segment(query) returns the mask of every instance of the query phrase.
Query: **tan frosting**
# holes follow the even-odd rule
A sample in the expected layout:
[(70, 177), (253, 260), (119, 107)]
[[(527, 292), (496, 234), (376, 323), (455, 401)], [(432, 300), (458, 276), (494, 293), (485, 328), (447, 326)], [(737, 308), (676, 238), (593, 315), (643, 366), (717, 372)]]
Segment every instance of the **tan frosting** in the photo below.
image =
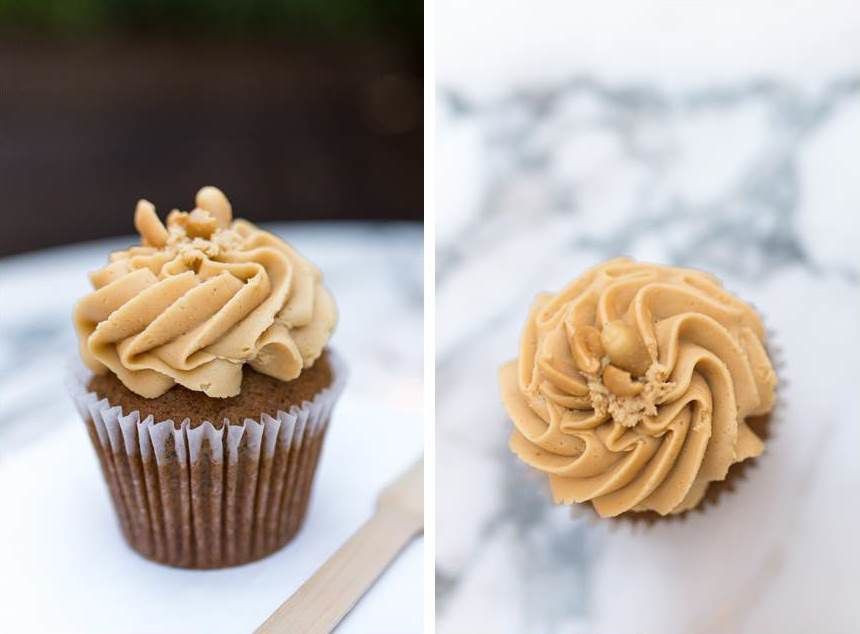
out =
[(558, 293), (540, 295), (535, 302), (523, 332), (518, 359), (501, 367), (500, 380), (504, 404), (515, 425), (509, 447), (526, 463), (547, 474), (556, 503), (591, 502), (600, 516), (609, 517), (631, 510), (673, 514), (695, 507), (702, 499), (710, 482), (724, 479), (731, 465), (762, 453), (763, 443), (744, 420), (771, 411), (777, 379), (764, 346), (765, 331), (755, 310), (723, 289), (718, 279), (698, 271), (614, 259), (594, 268)]
[(140, 200), (135, 213), (135, 226), (141, 235), (141, 245), (110, 254), (109, 265), (89, 275), (95, 290), (78, 302), (73, 314), (83, 360), (96, 374), (111, 370), (131, 391), (148, 398), (159, 397), (177, 383), (216, 398), (234, 396), (240, 392), (243, 364), (283, 381), (293, 380), (319, 357), (335, 326), (338, 314), (332, 297), (323, 285), (320, 271), (279, 238), (243, 220), (232, 221), (232, 208), (224, 195), (214, 187), (205, 187), (195, 196), (197, 208), (190, 212), (171, 211), (164, 227), (150, 202)]

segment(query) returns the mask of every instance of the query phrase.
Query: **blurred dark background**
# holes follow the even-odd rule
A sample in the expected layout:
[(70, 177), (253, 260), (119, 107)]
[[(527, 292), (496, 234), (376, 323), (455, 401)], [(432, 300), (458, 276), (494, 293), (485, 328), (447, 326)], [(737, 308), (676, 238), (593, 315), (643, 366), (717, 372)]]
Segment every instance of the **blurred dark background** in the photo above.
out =
[(0, 256), (70, 242), (131, 233), (134, 202), (142, 196), (154, 202), (162, 218), (171, 208), (191, 209), (195, 190), (208, 183), (222, 188), (233, 203), (235, 213), (251, 220), (423, 220), (423, 93), (423, 4), (415, 0), (47, 0), (0, 0)]

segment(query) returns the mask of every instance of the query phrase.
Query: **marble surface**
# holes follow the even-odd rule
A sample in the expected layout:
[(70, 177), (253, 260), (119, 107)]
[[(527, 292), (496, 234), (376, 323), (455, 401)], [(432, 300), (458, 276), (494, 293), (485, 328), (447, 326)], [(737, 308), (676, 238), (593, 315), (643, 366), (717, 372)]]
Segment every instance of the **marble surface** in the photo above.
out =
[[(860, 357), (860, 72), (856, 67), (856, 48), (844, 37), (858, 26), (834, 13), (794, 14), (791, 22), (769, 2), (745, 3), (751, 10), (734, 17), (688, 14), (702, 3), (649, 2), (656, 15), (621, 1), (572, 12), (570, 3), (461, 3), (445, 0), (440, 5), (437, 121), (437, 627), (442, 634), (488, 631), (506, 633), (856, 632), (860, 549), (855, 533), (860, 519), (860, 435), (855, 400), (860, 384), (853, 361)], [(535, 292), (557, 289), (591, 265), (621, 253), (642, 259), (708, 269), (761, 310), (781, 350), (782, 404), (773, 439), (742, 487), (706, 514), (645, 530), (572, 518), (568, 509), (551, 506), (546, 482), (521, 466), (505, 447), (510, 426), (498, 399), (497, 366), (514, 356), (521, 327)], [(715, 4), (729, 15), (740, 3)], [(492, 11), (484, 29), (475, 26)]]
[[(102, 265), (109, 250), (131, 244), (132, 237), (47, 251), (0, 260), (0, 508), (5, 509), (0, 528), (0, 611), (5, 631), (96, 632), (249, 632), (306, 579), (372, 512), (377, 492), (422, 454), (423, 293), (422, 232), (418, 225), (276, 225), (271, 227), (321, 267), (340, 308), (340, 321), (333, 342), (350, 367), (350, 381), (337, 407), (323, 453), (307, 521), (297, 539), (280, 552), (259, 562), (224, 571), (184, 571), (151, 564), (131, 552), (122, 541), (92, 449), (63, 384), (66, 359), (77, 349), (70, 319), (73, 303), (88, 290), (86, 272)], [(422, 626), (423, 539), (414, 541), (339, 627), (342, 632), (420, 633)]]

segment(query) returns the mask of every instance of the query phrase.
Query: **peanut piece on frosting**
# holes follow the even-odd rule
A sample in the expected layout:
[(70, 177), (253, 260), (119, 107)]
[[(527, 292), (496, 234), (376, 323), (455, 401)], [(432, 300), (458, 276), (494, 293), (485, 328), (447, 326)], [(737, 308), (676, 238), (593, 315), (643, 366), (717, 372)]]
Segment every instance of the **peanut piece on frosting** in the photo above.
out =
[(156, 247), (161, 247), (166, 244), (168, 237), (168, 232), (156, 214), (154, 205), (148, 201), (142, 199), (137, 202), (134, 219), (134, 226), (141, 236), (144, 245)]
[(187, 235), (192, 238), (198, 237), (206, 239), (209, 239), (218, 227), (218, 221), (209, 211), (198, 208), (195, 209), (186, 217), (184, 225)]
[(225, 228), (229, 226), (232, 220), (232, 206), (222, 191), (215, 187), (211, 186), (205, 186), (198, 191), (195, 197), (195, 203), (198, 208), (205, 210), (211, 213), (220, 227)]
[(643, 384), (632, 379), (630, 373), (610, 364), (605, 367), (603, 374), (603, 383), (611, 392), (620, 397), (630, 397), (639, 395), (644, 388)]
[(651, 359), (646, 347), (637, 329), (621, 320), (615, 320), (605, 324), (601, 333), (601, 341), (606, 352), (613, 364), (637, 376), (641, 376), (645, 374), (651, 363)]
[(585, 325), (576, 327), (573, 338), (573, 344), (572, 349), (574, 360), (577, 366), (581, 371), (592, 374), (596, 374), (600, 369), (600, 360), (604, 354), (604, 350), (601, 340), (600, 334), (594, 326)]

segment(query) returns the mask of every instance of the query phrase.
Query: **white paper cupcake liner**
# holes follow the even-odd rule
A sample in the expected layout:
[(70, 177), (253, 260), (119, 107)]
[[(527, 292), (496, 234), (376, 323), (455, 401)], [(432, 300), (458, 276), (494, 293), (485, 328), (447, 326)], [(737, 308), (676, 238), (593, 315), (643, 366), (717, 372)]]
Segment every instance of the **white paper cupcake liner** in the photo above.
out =
[(300, 529), (308, 506), (315, 471), (331, 413), (344, 387), (347, 373), (342, 359), (330, 349), (328, 355), (333, 381), (310, 400), (272, 416), (265, 413), (237, 424), (225, 419), (219, 427), (208, 420), (192, 428), (188, 418), (177, 426), (172, 419), (157, 421), (136, 411), (126, 412), (86, 388), (92, 375), (76, 358), (68, 373), (68, 388), (88, 431), (99, 460), (124, 534), (131, 547), (147, 558), (170, 565), (192, 568), (213, 568), (240, 564), (266, 556), (288, 543)]

